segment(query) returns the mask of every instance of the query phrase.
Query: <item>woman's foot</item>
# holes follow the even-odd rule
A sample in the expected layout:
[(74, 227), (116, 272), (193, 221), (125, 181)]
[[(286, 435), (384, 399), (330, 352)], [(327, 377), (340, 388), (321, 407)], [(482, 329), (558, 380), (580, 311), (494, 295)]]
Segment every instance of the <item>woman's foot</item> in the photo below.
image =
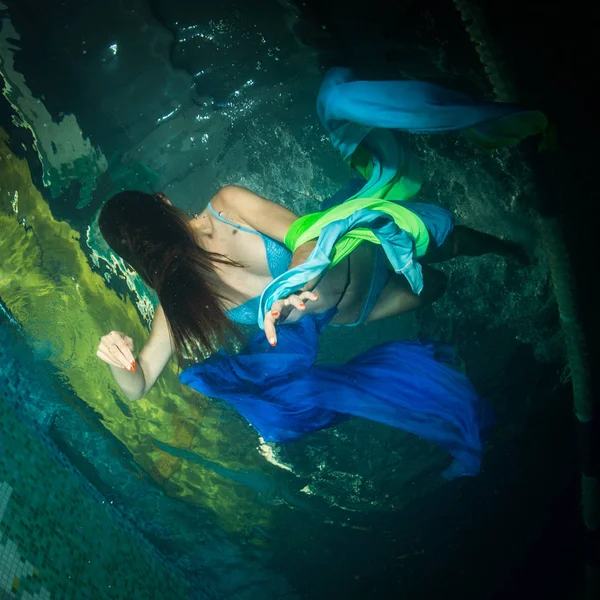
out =
[(520, 264), (525, 266), (530, 264), (530, 259), (528, 253), (522, 245), (513, 241), (504, 240), (495, 236), (478, 231), (462, 225), (459, 225), (454, 228), (452, 235), (455, 247), (455, 256), (479, 256), (485, 254), (491, 253), (504, 256), (508, 259), (516, 260)]

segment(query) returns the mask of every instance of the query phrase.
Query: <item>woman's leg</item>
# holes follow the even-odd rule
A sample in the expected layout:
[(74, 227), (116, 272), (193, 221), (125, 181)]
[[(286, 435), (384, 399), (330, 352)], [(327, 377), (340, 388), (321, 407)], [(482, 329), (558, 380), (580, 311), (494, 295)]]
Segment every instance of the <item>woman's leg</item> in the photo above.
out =
[(519, 244), (501, 239), (459, 224), (448, 236), (441, 246), (429, 252), (419, 260), (423, 266), (423, 276), (424, 286), (420, 295), (414, 294), (406, 278), (402, 275), (395, 275), (391, 277), (365, 322), (371, 322), (392, 316), (396, 316), (422, 307), (435, 301), (444, 293), (447, 283), (447, 278), (445, 274), (432, 268), (429, 264), (443, 262), (458, 256), (478, 256), (490, 253), (496, 254), (515, 259), (524, 264), (528, 264), (529, 260), (526, 252)]
[(380, 295), (373, 309), (370, 313), (365, 322), (371, 322), (405, 313), (422, 307), (433, 302), (441, 296), (446, 289), (447, 279), (445, 274), (424, 264), (423, 269), (423, 289), (420, 295), (416, 295), (411, 289), (410, 284), (404, 276), (395, 274), (391, 276), (386, 286)]
[(529, 264), (529, 259), (525, 250), (518, 243), (501, 239), (492, 235), (481, 232), (459, 224), (453, 229), (441, 246), (430, 251), (419, 260), (422, 264), (432, 264), (445, 261), (458, 256), (479, 256), (491, 253), (515, 259), (523, 264)]

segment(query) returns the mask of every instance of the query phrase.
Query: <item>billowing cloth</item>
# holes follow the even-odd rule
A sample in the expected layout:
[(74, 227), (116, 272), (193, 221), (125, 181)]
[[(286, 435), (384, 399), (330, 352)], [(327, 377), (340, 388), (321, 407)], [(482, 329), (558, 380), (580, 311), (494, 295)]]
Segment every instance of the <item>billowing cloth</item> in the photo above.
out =
[[(454, 228), (454, 215), (446, 209), (438, 205), (414, 202), (402, 202), (403, 206), (418, 215), (426, 226), (429, 239), (428, 249), (441, 247)], [(333, 325), (339, 327), (351, 327), (363, 324), (367, 319), (376, 305), (391, 276), (391, 272), (389, 268), (390, 263), (382, 246), (376, 247), (375, 259), (373, 263), (368, 295), (359, 318), (352, 323)], [(419, 245), (415, 241), (415, 246)]]
[(453, 360), (452, 350), (448, 346), (414, 342), (391, 342), (371, 349), (343, 365), (316, 365), (319, 332), (333, 316), (331, 312), (317, 317), (306, 317), (298, 322), (279, 328), (277, 346), (271, 348), (261, 331), (257, 333), (242, 352), (234, 356), (221, 351), (202, 363), (193, 366), (180, 373), (180, 381), (203, 394), (225, 400), (247, 419), (266, 441), (289, 442), (315, 431), (331, 426), (351, 416), (361, 417), (396, 427), (436, 444), (455, 459), (443, 475), (450, 478), (463, 475), (475, 475), (479, 472), (485, 434), (492, 421), (491, 409), (476, 393), (467, 377), (450, 365)]
[(474, 142), (486, 148), (496, 148), (515, 144), (527, 137), (543, 131), (547, 125), (546, 116), (539, 111), (526, 110), (516, 105), (477, 100), (460, 93), (432, 83), (417, 81), (356, 81), (350, 69), (333, 67), (326, 74), (318, 95), (317, 112), (335, 148), (370, 180), (354, 197), (375, 197), (396, 200), (404, 200), (414, 195), (421, 186), (421, 172), (417, 160), (398, 131), (413, 133), (436, 133), (461, 130)]
[[(296, 220), (289, 229), (286, 235), (285, 244), (292, 252), (304, 243), (318, 238), (323, 229), (329, 225), (352, 216), (356, 211), (363, 210), (378, 211), (391, 216), (397, 226), (408, 234), (414, 241), (415, 253), (418, 257), (425, 255), (429, 242), (429, 236), (428, 231), (423, 221), (418, 215), (406, 208), (402, 204), (376, 198), (365, 198), (360, 197), (350, 199), (325, 211), (308, 214)], [(353, 225), (334, 246), (331, 251), (331, 266), (335, 266), (349, 254), (362, 242), (381, 243), (376, 234), (367, 224)]]
[[(454, 458), (445, 476), (475, 475), (479, 471), (485, 435), (492, 421), (490, 407), (477, 395), (467, 377), (451, 366), (453, 358), (451, 348), (430, 343), (394, 342), (372, 348), (344, 365), (316, 365), (319, 333), (333, 316), (332, 311), (324, 315), (310, 316), (279, 328), (277, 346), (271, 347), (260, 330), (241, 353), (233, 356), (222, 351), (182, 372), (179, 380), (201, 393), (224, 400), (242, 414), (267, 441), (289, 442), (354, 415), (403, 429), (443, 448)], [(468, 129), (471, 136), (490, 147), (512, 143), (546, 127), (543, 114), (509, 105), (479, 102), (432, 84), (417, 82), (354, 82), (346, 69), (334, 69), (327, 74), (319, 95), (318, 112), (335, 146), (369, 181), (351, 197), (404, 201), (418, 191), (421, 182), (418, 164), (397, 131), (388, 128), (416, 133)], [(318, 244), (306, 264), (282, 274), (286, 282), (281, 297), (310, 279), (329, 265), (336, 242), (354, 227), (369, 227), (382, 247), (394, 255), (398, 265), (413, 259), (414, 241), (380, 205), (376, 211), (364, 207), (331, 222), (320, 231)], [(270, 285), (261, 299), (262, 314), (280, 293)]]
[[(473, 141), (487, 148), (511, 145), (546, 128), (547, 122), (542, 112), (525, 110), (516, 105), (479, 101), (435, 84), (416, 81), (355, 81), (350, 69), (336, 68), (327, 72), (318, 96), (317, 111), (334, 147), (369, 181), (346, 202), (321, 213), (306, 215), (293, 224), (286, 236), (286, 245), (292, 252), (305, 241), (319, 238), (316, 248), (304, 263), (285, 273), (266, 288), (261, 297), (258, 324), (262, 327), (265, 314), (275, 301), (298, 290), (309, 281), (337, 262), (365, 240), (381, 244), (381, 236), (364, 232), (367, 223), (348, 220), (348, 206), (357, 205), (356, 209), (375, 210), (391, 214), (395, 205), (384, 201), (405, 201), (419, 191), (422, 181), (419, 164), (400, 131), (412, 133), (435, 133), (462, 130)], [(417, 241), (415, 257), (427, 247), (427, 238), (420, 229), (405, 229), (404, 243), (398, 243), (401, 220), (397, 219), (397, 229), (388, 228), (386, 232), (394, 236), (399, 252), (396, 262), (411, 284), (417, 294), (422, 284), (419, 268), (407, 254), (411, 240)], [(337, 243), (330, 247), (330, 237), (324, 233), (329, 228), (335, 228)], [(329, 260), (325, 260), (324, 253), (328, 253)]]
[[(323, 228), (316, 246), (305, 263), (284, 273), (269, 283), (265, 288), (261, 296), (258, 314), (258, 324), (263, 329), (265, 315), (276, 300), (286, 297), (298, 290), (309, 281), (320, 276), (323, 271), (331, 265), (333, 249), (337, 242), (350, 231), (357, 228), (368, 228), (382, 246), (389, 261), (396, 273), (405, 275), (414, 293), (420, 294), (423, 287), (422, 267), (413, 257), (414, 241), (407, 231), (399, 227), (392, 216), (386, 212), (364, 209), (358, 209), (344, 219), (337, 220)], [(391, 206), (395, 205), (390, 202), (386, 202)]]

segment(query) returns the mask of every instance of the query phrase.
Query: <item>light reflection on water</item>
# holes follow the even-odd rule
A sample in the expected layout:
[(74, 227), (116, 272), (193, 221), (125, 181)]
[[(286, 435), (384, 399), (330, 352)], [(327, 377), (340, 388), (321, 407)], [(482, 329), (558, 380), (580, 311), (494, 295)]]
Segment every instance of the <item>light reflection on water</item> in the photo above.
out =
[[(145, 14), (135, 18), (146, 24), (148, 37), (139, 42), (102, 44), (120, 61), (109, 74), (93, 49), (91, 25), (79, 22), (82, 35), (91, 39), (79, 72), (85, 71), (96, 94), (76, 97), (74, 112), (86, 140), (104, 140), (96, 147), (105, 156), (120, 155), (107, 169), (116, 182), (131, 183), (135, 164), (152, 172), (154, 188), (163, 189), (176, 204), (189, 211), (200, 211), (220, 185), (238, 182), (301, 213), (317, 209), (321, 201), (344, 185), (349, 174), (318, 125), (314, 103), (322, 73), (313, 52), (300, 44), (285, 25), (284, 11), (254, 24), (245, 16), (231, 17), (226, 3), (208, 8), (197, 7), (189, 20), (175, 20), (174, 48), (164, 27), (150, 23)], [(262, 446), (255, 433), (236, 415), (216, 401), (192, 406), (194, 414), (183, 414), (187, 405), (158, 398), (156, 406), (132, 415), (117, 413), (114, 398), (108, 398), (112, 418), (135, 429), (146, 425), (156, 431), (167, 428), (161, 418), (168, 418), (181, 437), (128, 436), (130, 462), (119, 460), (117, 451), (100, 440), (84, 444), (72, 422), (57, 420), (54, 434), (70, 437), (65, 447), (80, 448), (89, 464), (95, 466), (120, 500), (168, 553), (196, 573), (208, 564), (217, 574), (238, 567), (253, 554), (242, 542), (275, 551), (287, 545), (274, 524), (285, 520), (317, 529), (326, 521), (334, 527), (361, 527), (347, 515), (397, 510), (439, 484), (420, 474), (440, 463), (437, 451), (394, 430), (357, 420), (289, 446)], [(504, 164), (470, 150), (466, 145), (421, 138), (413, 142), (429, 175), (421, 200), (440, 201), (477, 226), (493, 221), (494, 233), (505, 233), (514, 223), (504, 215), (515, 210), (513, 199), (519, 196), (524, 174), (511, 167), (511, 176), (504, 176)], [(331, 331), (323, 340), (323, 356), (338, 359), (384, 339), (414, 335), (418, 327), (414, 317), (350, 332)], [(455, 266), (454, 276), (471, 282), (459, 297), (477, 313), (502, 321), (486, 288), (505, 279), (504, 267), (484, 261), (475, 267)], [(109, 286), (116, 289), (120, 272), (146, 319), (153, 304), (140, 286), (101, 249), (96, 225), (87, 221), (87, 240), (98, 271), (110, 278)], [(534, 329), (543, 270), (541, 265), (518, 290), (507, 290), (508, 305), (518, 306)], [(434, 311), (443, 329), (457, 302), (455, 298), (443, 301)], [(52, 354), (47, 338), (32, 344), (41, 357)], [(90, 151), (85, 176), (98, 169), (99, 156)], [(51, 207), (58, 209), (65, 186), (63, 181)], [(61, 93), (47, 89), (54, 105), (61, 105)], [(98, 21), (93, 26), (114, 35), (113, 27)], [(52, 156), (51, 149), (40, 142), (40, 153)], [(137, 76), (127, 81), (118, 78), (120, 72)], [(11, 316), (10, 308), (0, 302), (0, 311)], [(84, 116), (96, 110), (99, 116), (95, 121)], [(228, 558), (219, 568), (219, 552)], [(278, 461), (293, 471), (276, 467)], [(214, 501), (227, 495), (227, 503)], [(186, 476), (176, 480), (176, 470)], [(210, 18), (199, 18), (204, 9)], [(71, 206), (74, 221), (79, 213)]]

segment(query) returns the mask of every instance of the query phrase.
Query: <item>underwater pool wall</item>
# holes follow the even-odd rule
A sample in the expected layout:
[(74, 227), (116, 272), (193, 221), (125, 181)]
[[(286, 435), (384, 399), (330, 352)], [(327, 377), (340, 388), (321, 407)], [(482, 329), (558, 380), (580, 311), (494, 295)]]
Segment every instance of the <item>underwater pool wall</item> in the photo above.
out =
[[(599, 502), (600, 486), (595, 455), (596, 409), (592, 383), (592, 372), (588, 354), (586, 335), (582, 324), (577, 298), (577, 282), (574, 275), (560, 217), (547, 208), (539, 214), (537, 221), (538, 231), (550, 270), (566, 352), (568, 373), (573, 393), (573, 412), (578, 424), (577, 432), (581, 475), (581, 523), (585, 529), (583, 542), (585, 567), (584, 597), (589, 600), (599, 598), (600, 584), (599, 537), (600, 519)], [(470, 0), (453, 0), (494, 90), (495, 100), (517, 104), (521, 102), (510, 66), (504, 59), (501, 44), (496, 42), (488, 30), (486, 11)], [(550, 180), (552, 164), (534, 156), (529, 159), (545, 180)], [(548, 188), (545, 195), (561, 193)], [(557, 203), (546, 197), (548, 206)], [(544, 147), (541, 143), (537, 153), (542, 153)], [(569, 204), (563, 199), (563, 206)]]
[[(187, 584), (125, 518), (85, 481), (53, 444), (45, 430), (22, 414), (22, 373), (12, 371), (0, 379), (0, 599), (40, 600), (59, 599), (121, 600), (189, 599)], [(0, 371), (7, 365), (3, 362)]]

